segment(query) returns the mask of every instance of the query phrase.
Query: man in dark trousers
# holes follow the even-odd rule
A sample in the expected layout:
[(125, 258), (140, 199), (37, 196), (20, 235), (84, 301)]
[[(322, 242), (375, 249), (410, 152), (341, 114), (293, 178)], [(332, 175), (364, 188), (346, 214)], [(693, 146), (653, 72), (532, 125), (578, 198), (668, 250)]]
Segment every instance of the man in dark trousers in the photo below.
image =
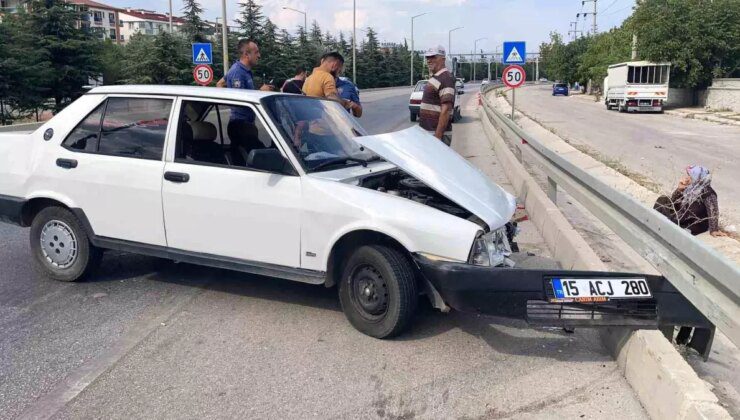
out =
[(294, 78), (287, 79), (280, 90), (284, 93), (303, 94), (302, 89), (305, 80), (307, 75), (307, 71), (303, 65), (299, 65), (296, 70)]
[(431, 76), (428, 83), (424, 89), (419, 115), (421, 129), (425, 129), (449, 146), (452, 139), (452, 115), (454, 107), (455, 93), (455, 79), (445, 65), (445, 59), (446, 53), (444, 47), (440, 45), (425, 52), (425, 57)]
[[(263, 144), (259, 140), (259, 134), (255, 122), (255, 115), (253, 110), (248, 107), (232, 106), (227, 131), (231, 144), (232, 159), (235, 164), (243, 166), (247, 163), (242, 151), (249, 151), (256, 148), (262, 148)], [(237, 47), (240, 54), (239, 60), (234, 63), (224, 77), (216, 84), (220, 87), (255, 90), (255, 86), (251, 69), (257, 65), (261, 56), (258, 44), (251, 39), (243, 39), (238, 42)], [(270, 91), (275, 88), (265, 83), (259, 90)]]

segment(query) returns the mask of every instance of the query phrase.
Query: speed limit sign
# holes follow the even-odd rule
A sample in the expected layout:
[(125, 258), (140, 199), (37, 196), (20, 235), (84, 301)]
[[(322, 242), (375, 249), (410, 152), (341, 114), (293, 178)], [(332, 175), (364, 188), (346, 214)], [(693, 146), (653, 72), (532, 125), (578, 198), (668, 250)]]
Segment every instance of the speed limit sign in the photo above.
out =
[(507, 87), (512, 88), (517, 88), (521, 86), (524, 82), (526, 78), (526, 74), (524, 69), (518, 65), (512, 65), (504, 69), (502, 77), (503, 82)]
[(195, 82), (200, 85), (205, 86), (209, 85), (213, 79), (213, 73), (212, 69), (209, 65), (205, 64), (201, 64), (194, 67), (193, 74)]

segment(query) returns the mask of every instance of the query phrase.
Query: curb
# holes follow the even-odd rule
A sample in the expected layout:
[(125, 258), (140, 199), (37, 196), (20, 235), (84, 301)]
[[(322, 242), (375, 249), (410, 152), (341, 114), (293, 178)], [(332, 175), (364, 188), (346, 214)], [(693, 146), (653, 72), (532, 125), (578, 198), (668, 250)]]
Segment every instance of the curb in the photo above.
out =
[(710, 115), (698, 115), (694, 113), (681, 112), (676, 110), (665, 110), (664, 113), (670, 115), (688, 119), (701, 120), (715, 123), (725, 125), (736, 126), (740, 126), (740, 121), (737, 121), (725, 118), (718, 117)]
[[(651, 418), (658, 419), (731, 419), (729, 413), (719, 405), (717, 397), (713, 394), (708, 384), (702, 381), (661, 332), (653, 330), (640, 330), (634, 331), (624, 328), (607, 328), (600, 331), (602, 342), (615, 358), (618, 366)], [(567, 269), (607, 270), (605, 265), (580, 235), (574, 229), (556, 206), (517, 159), (497, 130), (489, 120), (482, 107), (479, 112), (484, 131), (518, 196), (525, 204), (529, 215), (556, 259)]]

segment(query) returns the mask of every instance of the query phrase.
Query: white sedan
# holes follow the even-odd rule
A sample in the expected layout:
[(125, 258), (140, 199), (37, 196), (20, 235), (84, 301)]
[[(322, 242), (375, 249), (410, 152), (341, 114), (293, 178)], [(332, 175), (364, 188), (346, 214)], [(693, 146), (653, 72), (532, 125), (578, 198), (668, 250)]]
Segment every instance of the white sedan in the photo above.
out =
[[(415, 86), (410, 96), (409, 101), (410, 121), (414, 123), (417, 119), (420, 111), (424, 90), (428, 84), (428, 80), (419, 80)], [(452, 117), (453, 123), (459, 121), (461, 117), (461, 113), (459, 97), (460, 92), (456, 90), (455, 100), (453, 110), (453, 115)]]
[[(338, 103), (309, 97), (243, 90), (172, 86), (110, 86), (93, 89), (33, 133), (7, 133), (0, 135), (0, 220), (29, 227), (32, 258), (47, 276), (62, 281), (75, 281), (92, 275), (105, 249), (114, 249), (337, 288), (341, 305), (351, 324), (365, 334), (381, 338), (400, 334), (412, 321), (419, 295), (426, 295), (436, 309), (474, 311), (525, 319), (537, 325), (580, 325), (577, 316), (562, 317), (563, 307), (589, 305), (584, 323), (594, 325), (594, 312), (607, 309), (611, 325), (619, 325), (612, 318), (622, 316), (629, 325), (657, 324), (656, 297), (665, 292), (676, 293), (662, 277), (512, 268), (515, 199), (451, 149), (417, 126), (395, 133), (369, 136)], [(620, 284), (628, 279), (628, 290)]]

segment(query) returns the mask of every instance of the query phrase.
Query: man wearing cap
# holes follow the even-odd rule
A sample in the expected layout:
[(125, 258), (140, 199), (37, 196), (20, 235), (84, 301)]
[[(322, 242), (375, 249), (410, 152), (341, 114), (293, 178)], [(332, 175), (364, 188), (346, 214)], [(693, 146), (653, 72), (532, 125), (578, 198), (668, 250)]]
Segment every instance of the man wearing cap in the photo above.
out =
[(426, 51), (424, 55), (430, 72), (432, 76), (424, 89), (419, 113), (420, 127), (430, 132), (449, 146), (452, 139), (452, 115), (454, 107), (455, 93), (455, 80), (450, 72), (445, 66), (445, 50), (443, 46), (437, 46)]

